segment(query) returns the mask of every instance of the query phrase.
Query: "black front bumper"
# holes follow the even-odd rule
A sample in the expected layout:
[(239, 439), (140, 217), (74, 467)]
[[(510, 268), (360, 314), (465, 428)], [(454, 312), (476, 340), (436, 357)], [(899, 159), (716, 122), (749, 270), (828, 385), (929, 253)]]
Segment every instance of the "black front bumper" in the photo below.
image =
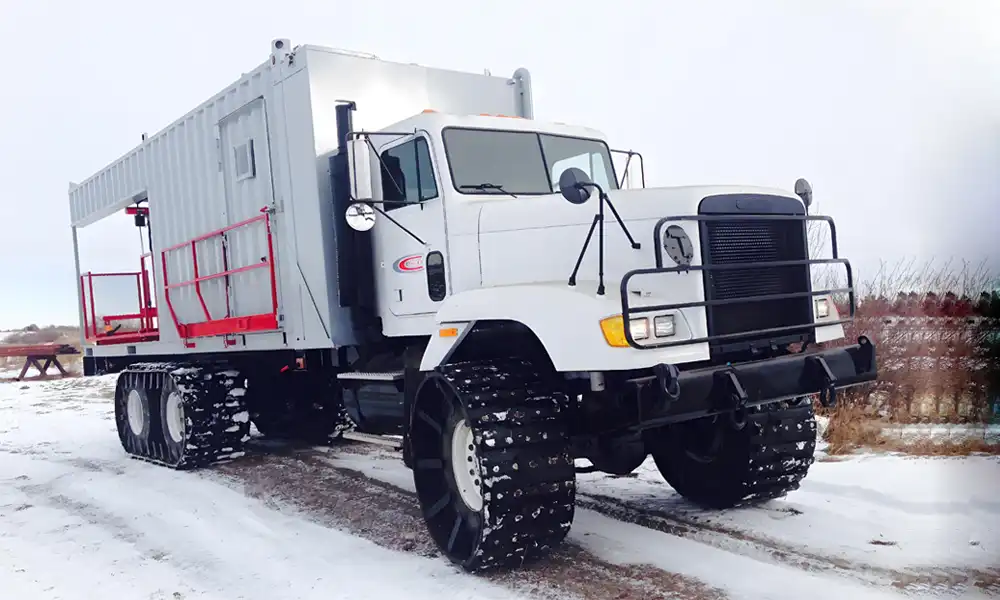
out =
[(877, 370), (874, 344), (862, 336), (855, 345), (815, 352), (795, 354), (764, 360), (681, 372), (671, 365), (658, 365), (651, 376), (635, 378), (627, 381), (638, 386), (647, 408), (637, 427), (642, 430), (664, 424), (720, 413), (740, 411), (754, 406), (818, 393), (824, 406), (835, 405), (837, 390), (877, 380)]

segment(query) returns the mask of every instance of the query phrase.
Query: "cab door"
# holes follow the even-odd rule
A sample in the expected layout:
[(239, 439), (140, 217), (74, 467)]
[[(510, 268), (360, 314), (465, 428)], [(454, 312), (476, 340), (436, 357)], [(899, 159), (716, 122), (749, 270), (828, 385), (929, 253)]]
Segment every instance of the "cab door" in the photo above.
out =
[(375, 240), (376, 287), (384, 328), (391, 329), (389, 316), (404, 317), (434, 314), (448, 293), (445, 212), (439, 177), (433, 161), (429, 138), (418, 134), (379, 147), (379, 167), (383, 205), (379, 206), (387, 215), (378, 217)]

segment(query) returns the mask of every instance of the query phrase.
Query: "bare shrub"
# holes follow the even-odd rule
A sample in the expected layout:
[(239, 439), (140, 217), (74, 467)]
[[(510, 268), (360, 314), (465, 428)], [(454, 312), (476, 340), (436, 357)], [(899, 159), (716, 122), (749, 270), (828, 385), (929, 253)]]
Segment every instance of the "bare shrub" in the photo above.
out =
[[(891, 268), (883, 264), (874, 279), (859, 282), (856, 319), (845, 326), (845, 339), (834, 342), (832, 346), (854, 343), (859, 335), (865, 335), (875, 344), (879, 371), (879, 381), (841, 394), (845, 399), (872, 407), (880, 418), (898, 422), (941, 422), (964, 423), (982, 422), (992, 417), (991, 395), (997, 392), (989, 389), (990, 374), (1000, 366), (981, 353), (985, 335), (996, 329), (984, 326), (980, 297), (995, 284), (985, 267), (963, 263), (956, 268), (949, 262), (936, 269), (931, 262), (918, 268), (912, 261), (902, 261)], [(837, 303), (842, 315), (849, 311), (845, 297)]]
[(78, 327), (48, 325), (41, 328), (36, 325), (30, 325), (20, 330), (8, 334), (0, 343), (11, 345), (30, 345), (50, 343), (78, 343)]
[[(0, 340), (0, 344), (7, 345), (32, 345), (52, 343), (68, 344), (80, 350), (79, 335), (79, 329), (75, 327), (50, 325), (45, 327), (40, 327), (33, 324), (12, 333)], [(0, 357), (0, 367), (11, 368), (23, 364), (23, 359), (19, 357)]]
[[(922, 265), (908, 259), (891, 265), (883, 262), (873, 277), (856, 283), (857, 310), (854, 321), (845, 326), (845, 337), (826, 346), (854, 344), (859, 335), (865, 335), (875, 344), (879, 373), (878, 381), (839, 392), (837, 409), (817, 411), (831, 418), (825, 435), (833, 455), (863, 447), (931, 455), (960, 455), (975, 452), (998, 453), (998, 445), (979, 439), (940, 442), (935, 440), (913, 441), (886, 438), (881, 432), (886, 423), (986, 423), (1000, 419), (993, 404), (1000, 399), (1000, 289), (1000, 282), (981, 264), (949, 261), (936, 266), (933, 261)], [(846, 293), (834, 298), (841, 315), (850, 309)], [(837, 283), (826, 280), (824, 289), (838, 287)]]

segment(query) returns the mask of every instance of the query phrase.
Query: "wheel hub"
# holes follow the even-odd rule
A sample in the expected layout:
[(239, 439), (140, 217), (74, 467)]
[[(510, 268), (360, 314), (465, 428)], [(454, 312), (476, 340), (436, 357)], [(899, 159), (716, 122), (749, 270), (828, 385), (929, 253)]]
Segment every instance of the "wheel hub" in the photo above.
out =
[(167, 396), (165, 411), (165, 418), (168, 434), (175, 443), (180, 443), (184, 440), (185, 426), (185, 419), (184, 410), (181, 397), (177, 392), (172, 392)]
[(452, 468), (456, 487), (463, 502), (472, 512), (479, 512), (483, 507), (483, 497), (481, 491), (481, 479), (478, 459), (476, 453), (473, 432), (464, 420), (456, 424), (452, 435), (451, 446)]
[(127, 418), (129, 427), (133, 435), (139, 436), (143, 433), (145, 421), (145, 406), (138, 390), (134, 389), (129, 391), (127, 398)]

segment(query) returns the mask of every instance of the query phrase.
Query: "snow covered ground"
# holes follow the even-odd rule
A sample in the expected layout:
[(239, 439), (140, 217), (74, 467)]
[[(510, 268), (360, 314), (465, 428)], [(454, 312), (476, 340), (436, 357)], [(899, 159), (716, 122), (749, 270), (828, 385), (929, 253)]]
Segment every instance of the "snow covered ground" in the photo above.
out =
[(974, 598), (1000, 597), (1000, 460), (992, 457), (923, 459), (868, 455), (833, 460), (821, 455), (800, 490), (762, 507), (720, 513), (695, 509), (678, 497), (648, 462), (632, 477), (580, 475), (579, 506), (568, 543), (547, 562), (517, 573), (469, 577), (436, 555), (422, 528), (410, 477), (398, 458), (383, 450), (354, 445), (332, 448), (294, 448), (258, 441), (251, 455), (235, 463), (192, 473), (181, 473), (126, 458), (117, 442), (111, 401), (114, 376), (0, 384), (0, 598), (22, 599), (131, 598), (141, 599), (476, 598), (565, 598), (809, 599)]
[[(0, 381), (14, 378), (19, 375), (21, 368), (15, 368), (0, 366)], [(38, 376), (38, 371), (33, 367), (31, 367), (25, 377), (34, 377)]]

